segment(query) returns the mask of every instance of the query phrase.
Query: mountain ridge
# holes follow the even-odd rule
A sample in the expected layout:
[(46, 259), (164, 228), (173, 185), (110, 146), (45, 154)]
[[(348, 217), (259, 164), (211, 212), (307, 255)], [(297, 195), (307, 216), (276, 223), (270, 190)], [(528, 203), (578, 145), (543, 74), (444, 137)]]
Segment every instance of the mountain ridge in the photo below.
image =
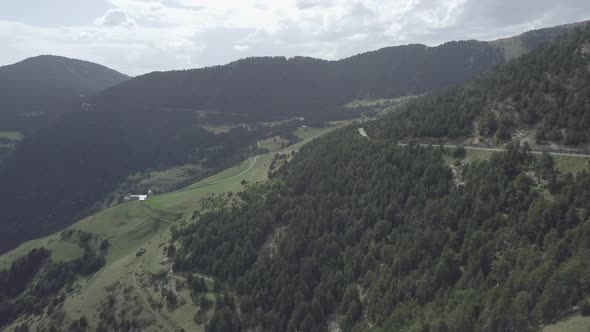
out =
[(86, 61), (51, 55), (41, 55), (39, 56), (31, 57), (16, 63), (0, 67), (0, 99), (2, 103), (0, 107), (0, 117), (2, 124), (0, 129), (26, 129), (33, 120), (32, 117), (58, 114), (68, 111), (80, 109), (80, 105), (87, 96), (92, 95), (129, 79), (130, 77), (104, 66)]
[(318, 118), (335, 117), (342, 112), (341, 106), (354, 99), (371, 98), (390, 98), (412, 94), (417, 95), (457, 85), (512, 59), (516, 53), (526, 53), (568, 31), (573, 26), (585, 25), (587, 21), (574, 24), (536, 30), (500, 41), (490, 42), (472, 40), (447, 42), (433, 47), (417, 44), (385, 47), (338, 60), (326, 60), (300, 56), (292, 57), (252, 57), (231, 62), (227, 64), (193, 69), (154, 72), (139, 76), (104, 91), (92, 98), (92, 102), (100, 107), (171, 108), (199, 110), (203, 109), (214, 110), (223, 113), (238, 113), (271, 117), (284, 117), (301, 116)]

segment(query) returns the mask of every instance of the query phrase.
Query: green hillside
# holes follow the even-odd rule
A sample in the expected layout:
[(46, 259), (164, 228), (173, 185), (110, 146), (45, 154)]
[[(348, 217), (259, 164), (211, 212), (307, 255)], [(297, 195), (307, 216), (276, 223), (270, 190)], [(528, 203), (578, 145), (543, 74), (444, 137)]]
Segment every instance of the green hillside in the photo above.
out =
[[(339, 329), (351, 331), (537, 331), (543, 326), (562, 328), (586, 323), (584, 319), (573, 322), (568, 318), (572, 313), (590, 313), (590, 242), (590, 192), (590, 171), (586, 158), (532, 153), (528, 144), (507, 144), (498, 153), (460, 152), (414, 144), (400, 147), (395, 139), (471, 135), (476, 123), (485, 120), (498, 96), (506, 97), (503, 112), (513, 114), (513, 127), (479, 134), (502, 141), (504, 132), (512, 133), (526, 124), (524, 114), (531, 111), (538, 115), (537, 131), (553, 125), (554, 130), (583, 133), (588, 110), (584, 102), (588, 75), (585, 51), (589, 28), (576, 30), (556, 42), (498, 69), (485, 77), (449, 93), (426, 97), (367, 125), (370, 139), (362, 136), (356, 127), (341, 129), (304, 147), (287, 165), (280, 167), (265, 186), (249, 188), (240, 198), (246, 203), (193, 215), (195, 222), (174, 231), (172, 235), (179, 248), (175, 256), (174, 268), (177, 273), (201, 273), (223, 281), (235, 295), (235, 300), (217, 308), (207, 326), (207, 331), (251, 329), (285, 331), (321, 331)], [(534, 106), (510, 104), (543, 91), (543, 86), (526, 84), (532, 80), (541, 81), (551, 76), (556, 89)], [(566, 85), (565, 99), (558, 96)]]
[[(26, 255), (33, 249), (43, 247), (51, 251), (51, 262), (68, 262), (84, 256), (84, 249), (80, 247), (76, 236), (64, 238), (64, 234), (72, 231), (76, 234), (90, 234), (99, 243), (106, 239), (109, 244), (104, 267), (91, 276), (77, 278), (66, 292), (65, 300), (50, 313), (48, 309), (40, 314), (22, 317), (9, 326), (15, 327), (25, 323), (31, 327), (43, 330), (52, 326), (63, 327), (78, 323), (83, 316), (91, 328), (97, 328), (101, 322), (110, 328), (116, 326), (104, 317), (116, 317), (115, 322), (121, 326), (132, 321), (149, 330), (176, 330), (181, 327), (190, 332), (204, 328), (195, 323), (194, 316), (199, 308), (197, 299), (193, 299), (188, 289), (179, 290), (177, 294), (178, 302), (174, 310), (170, 309), (164, 296), (152, 287), (155, 276), (160, 276), (170, 268), (166, 253), (170, 238), (171, 226), (177, 227), (189, 221), (195, 210), (201, 209), (203, 203), (218, 195), (231, 192), (236, 193), (255, 183), (265, 181), (272, 160), (276, 154), (289, 155), (313, 139), (334, 129), (334, 127), (322, 128), (299, 128), (295, 133), (302, 141), (288, 147), (271, 149), (266, 153), (245, 160), (233, 167), (186, 188), (166, 194), (153, 196), (143, 202), (138, 201), (121, 204), (80, 221), (65, 230), (47, 237), (29, 241), (0, 256), (0, 270), (9, 268), (13, 262)], [(102, 309), (111, 297), (116, 299), (117, 305), (136, 310), (126, 314), (107, 312)], [(166, 281), (172, 283), (186, 284), (185, 277), (173, 276)], [(210, 291), (207, 296), (214, 300), (219, 291), (213, 290), (213, 284), (208, 281)], [(146, 252), (138, 257), (137, 252), (142, 249)], [(61, 315), (65, 315), (65, 319), (61, 321)]]

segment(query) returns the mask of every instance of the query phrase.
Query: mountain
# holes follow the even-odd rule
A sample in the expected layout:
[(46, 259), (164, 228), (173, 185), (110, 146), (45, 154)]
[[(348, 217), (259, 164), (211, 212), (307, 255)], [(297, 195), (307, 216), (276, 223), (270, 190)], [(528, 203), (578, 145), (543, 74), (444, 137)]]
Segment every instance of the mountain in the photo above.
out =
[(221, 112), (260, 115), (277, 118), (304, 116), (328, 118), (337, 116), (344, 104), (356, 98), (387, 97), (420, 93), (456, 84), (478, 73), (489, 69), (501, 62), (500, 55), (485, 43), (471, 41), (450, 43), (434, 48), (418, 45), (393, 47), (360, 55), (339, 61), (331, 61), (302, 57), (287, 58), (283, 57), (268, 57), (244, 59), (227, 65), (193, 70), (151, 73), (131, 80), (98, 95), (93, 102), (101, 106), (110, 105), (115, 106), (213, 110)]
[(44, 55), (30, 58), (14, 64), (0, 67), (0, 99), (2, 103), (0, 107), (0, 116), (5, 120), (2, 127), (7, 127), (10, 123), (20, 123), (27, 113), (30, 117), (36, 115), (58, 113), (74, 109), (79, 111), (81, 102), (86, 96), (92, 95), (129, 79), (129, 77), (106, 67), (89, 62), (56, 56)]
[[(453, 159), (450, 152), (434, 147), (401, 147), (386, 141), (365, 139), (353, 128), (347, 128), (308, 145), (286, 166), (279, 169), (264, 189), (248, 190), (241, 197), (246, 201), (241, 206), (197, 214), (190, 225), (172, 233), (176, 249), (173, 271), (180, 275), (204, 275), (226, 286), (227, 293), (236, 295), (218, 305), (206, 331), (217, 331), (226, 325), (233, 331), (255, 329), (267, 331), (325, 331), (338, 325), (344, 331), (537, 331), (540, 323), (548, 324), (562, 318), (578, 305), (583, 306), (590, 296), (589, 259), (590, 218), (586, 212), (590, 206), (590, 172), (560, 176), (550, 163), (545, 166), (523, 148), (515, 146), (484, 161), (469, 161), (453, 172), (462, 159)], [(546, 179), (556, 176), (551, 185), (541, 184), (536, 178)], [(200, 294), (196, 286), (193, 294)]]
[(528, 141), (530, 145), (551, 143), (560, 145), (583, 146), (590, 141), (590, 106), (587, 99), (590, 94), (590, 25), (576, 29), (553, 43), (542, 46), (536, 51), (509, 63), (464, 86), (417, 100), (402, 111), (387, 117), (373, 128), (372, 137), (403, 139), (422, 137), (447, 138), (472, 137), (476, 143), (493, 144), (509, 141), (514, 137)]
[[(262, 130), (244, 134), (238, 130), (229, 135), (215, 135), (203, 131), (201, 126), (210, 121), (221, 123), (244, 122), (304, 115), (306, 119), (325, 120), (356, 116), (351, 112), (342, 110), (343, 103), (356, 98), (417, 94), (458, 84), (504, 61), (499, 49), (482, 41), (449, 42), (433, 49), (422, 45), (411, 45), (387, 48), (338, 61), (327, 61), (309, 58), (251, 58), (212, 68), (149, 74), (125, 81), (91, 98), (96, 107), (90, 112), (71, 112), (55, 119), (52, 124), (25, 138), (0, 169), (0, 181), (4, 189), (0, 194), (0, 204), (3, 236), (0, 251), (6, 250), (26, 239), (52, 232), (71, 223), (88, 212), (98, 202), (102, 202), (129, 175), (151, 169), (207, 160), (207, 169), (216, 170), (233, 161), (247, 151), (255, 138), (266, 137)], [(47, 77), (30, 86), (38, 88), (44, 84), (48, 85), (53, 77), (63, 77), (53, 90), (61, 93), (41, 94), (42, 98), (29, 98), (33, 104), (44, 98), (75, 90), (75, 94), (52, 104), (57, 105), (66, 100), (80, 110), (80, 94), (100, 87), (81, 81), (91, 76), (108, 85), (125, 78), (109, 70), (89, 63), (54, 57), (38, 57), (2, 69), (5, 77), (10, 73), (21, 81), (21, 88), (7, 101), (23, 92), (22, 83), (44, 72)], [(204, 109), (224, 112), (177, 112), (181, 109)], [(432, 122), (441, 131), (447, 121)], [(92, 67), (102, 74), (90, 75)], [(221, 149), (217, 156), (213, 152), (217, 147)]]
[[(465, 151), (415, 145), (400, 146), (390, 138), (453, 135), (469, 133), (482, 109), (490, 113), (498, 97), (522, 103), (491, 114), (513, 112), (515, 125), (525, 120), (528, 112), (535, 111), (542, 126), (551, 125), (586, 137), (590, 71), (590, 27), (576, 29), (555, 41), (456, 90), (427, 97), (393, 114), (363, 125), (371, 128), (368, 139), (359, 133), (359, 125), (341, 129), (303, 147), (298, 155), (272, 173), (271, 181), (263, 188), (248, 190), (241, 196), (246, 204), (195, 214), (192, 225), (173, 231), (174, 268), (178, 275), (200, 273), (226, 285), (231, 298), (220, 301), (205, 330), (325, 331), (340, 328), (345, 331), (536, 331), (573, 313), (590, 314), (590, 172), (585, 164), (578, 174), (560, 174), (551, 154), (533, 155), (528, 145), (509, 144), (505, 150), (484, 158), (465, 158)], [(541, 93), (539, 103), (528, 102), (526, 97)]]
[[(514, 127), (521, 126), (527, 113), (538, 110), (536, 125), (553, 124), (575, 132), (588, 110), (587, 80), (589, 76), (590, 28), (578, 29), (464, 86), (425, 97), (377, 120), (335, 130), (298, 149), (278, 150), (254, 157), (251, 166), (232, 169), (207, 181), (173, 193), (116, 206), (53, 236), (23, 245), (8, 269), (0, 271), (0, 323), (21, 329), (33, 327), (50, 330), (95, 328), (101, 331), (138, 329), (228, 331), (535, 331), (571, 315), (587, 322), (590, 311), (590, 174), (586, 164), (577, 173), (563, 172), (555, 155), (531, 153), (529, 145), (509, 144), (497, 153), (438, 146), (398, 145), (396, 138), (431, 136), (437, 137), (466, 135), (481, 127), (483, 136), (491, 134), (492, 115), (512, 114)], [(258, 159), (267, 159), (248, 179), (260, 177), (260, 170), (269, 171), (266, 182), (247, 184), (246, 177)], [(180, 114), (179, 126), (187, 126), (193, 113), (138, 110), (135, 116), (155, 111), (163, 117)], [(187, 138), (191, 142), (200, 140), (189, 125), (177, 141), (163, 146), (158, 155)], [(160, 132), (149, 128), (157, 137), (149, 143), (167, 140), (174, 130)], [(75, 134), (102, 129), (95, 118)], [(240, 183), (238, 192), (223, 193), (225, 181)], [(66, 174), (88, 161), (72, 158)], [(123, 163), (134, 150), (117, 147)], [(529, 108), (528, 96), (540, 93), (539, 103)], [(496, 100), (524, 103), (495, 108)], [(508, 124), (500, 119), (493, 138), (504, 139), (498, 126)], [(26, 188), (4, 190), (14, 195), (26, 192)], [(112, 137), (105, 147), (116, 146), (120, 137)], [(124, 128), (133, 122), (118, 119), (115, 123)], [(56, 250), (32, 249), (41, 243)], [(102, 116), (105, 112), (74, 113)], [(144, 133), (132, 131), (128, 136), (137, 137)], [(181, 154), (196, 148), (189, 145)]]
[(325, 119), (342, 116), (342, 105), (358, 98), (387, 98), (409, 95), (417, 95), (457, 85), (515, 57), (514, 53), (523, 54), (569, 30), (570, 25), (539, 30), (506, 40), (493, 42), (464, 41), (446, 43), (436, 47), (428, 47), (424, 45), (410, 45), (389, 47), (336, 61), (331, 61), (302, 57), (265, 57), (244, 59), (226, 65), (182, 71), (157, 72), (137, 77), (105, 91), (94, 98), (92, 102), (102, 106), (144, 108), (163, 108), (205, 110), (263, 116), (267, 118), (279, 118), (302, 116)]

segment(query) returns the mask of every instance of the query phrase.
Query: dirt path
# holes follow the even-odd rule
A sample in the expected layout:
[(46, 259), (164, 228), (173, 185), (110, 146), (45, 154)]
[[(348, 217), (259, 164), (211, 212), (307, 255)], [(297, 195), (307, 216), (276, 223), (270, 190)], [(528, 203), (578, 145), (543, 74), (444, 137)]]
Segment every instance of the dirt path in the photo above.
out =
[[(467, 146), (463, 146), (465, 149), (478, 151), (482, 151), (499, 152), (506, 151), (506, 149), (500, 148), (490, 148)], [(562, 153), (559, 152), (546, 152), (553, 156), (562, 156), (573, 157), (586, 158), (590, 158), (589, 154)], [(359, 134), (366, 138), (370, 138), (363, 127), (358, 129)], [(446, 144), (442, 146), (445, 148), (456, 148), (461, 145)], [(540, 155), (546, 151), (538, 151), (532, 150), (531, 153)], [(426, 147), (431, 146), (435, 146), (435, 144), (418, 144), (419, 146)], [(397, 145), (402, 146), (407, 146), (409, 143), (396, 143)]]
[[(482, 151), (499, 152), (506, 151), (506, 149), (500, 148), (487, 148), (479, 147), (463, 146), (465, 149), (470, 150)], [(553, 156), (564, 156), (584, 158), (590, 158), (590, 155), (586, 154), (563, 153), (555, 152), (546, 152)], [(444, 148), (455, 148), (459, 147), (459, 145), (443, 145)], [(535, 154), (539, 154), (539, 155), (544, 153), (544, 151), (538, 151), (532, 150), (531, 153)], [(434, 146), (436, 145), (424, 144), (418, 144), (423, 147)], [(397, 145), (402, 146), (407, 146), (407, 143), (397, 143)]]
[(207, 183), (211, 185), (225, 182), (242, 176), (249, 172), (254, 166), (257, 160), (258, 156), (255, 156), (254, 159), (249, 167), (244, 171), (237, 175), (227, 178)]
[(250, 171), (254, 166), (257, 161), (258, 155), (257, 155), (247, 169), (239, 174), (231, 177), (218, 180), (211, 182), (197, 183), (180, 190), (174, 191), (171, 193), (176, 193), (194, 190), (197, 189), (207, 186), (213, 185), (229, 181), (244, 175)]

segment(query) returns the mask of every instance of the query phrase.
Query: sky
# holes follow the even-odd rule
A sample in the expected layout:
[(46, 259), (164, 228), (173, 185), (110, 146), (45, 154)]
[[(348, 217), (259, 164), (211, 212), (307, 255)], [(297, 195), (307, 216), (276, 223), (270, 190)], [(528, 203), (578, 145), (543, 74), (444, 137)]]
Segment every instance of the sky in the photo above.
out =
[(255, 56), (309, 56), (333, 60), (388, 46), (417, 43), (433, 46), (452, 40), (478, 39), (489, 40), (515, 35), (529, 30), (590, 19), (590, 0), (263, 0), (3, 0), (0, 9), (0, 66), (14, 63), (29, 57), (44, 54), (60, 55), (99, 63), (133, 76), (153, 71), (194, 68), (224, 64), (241, 58)]

